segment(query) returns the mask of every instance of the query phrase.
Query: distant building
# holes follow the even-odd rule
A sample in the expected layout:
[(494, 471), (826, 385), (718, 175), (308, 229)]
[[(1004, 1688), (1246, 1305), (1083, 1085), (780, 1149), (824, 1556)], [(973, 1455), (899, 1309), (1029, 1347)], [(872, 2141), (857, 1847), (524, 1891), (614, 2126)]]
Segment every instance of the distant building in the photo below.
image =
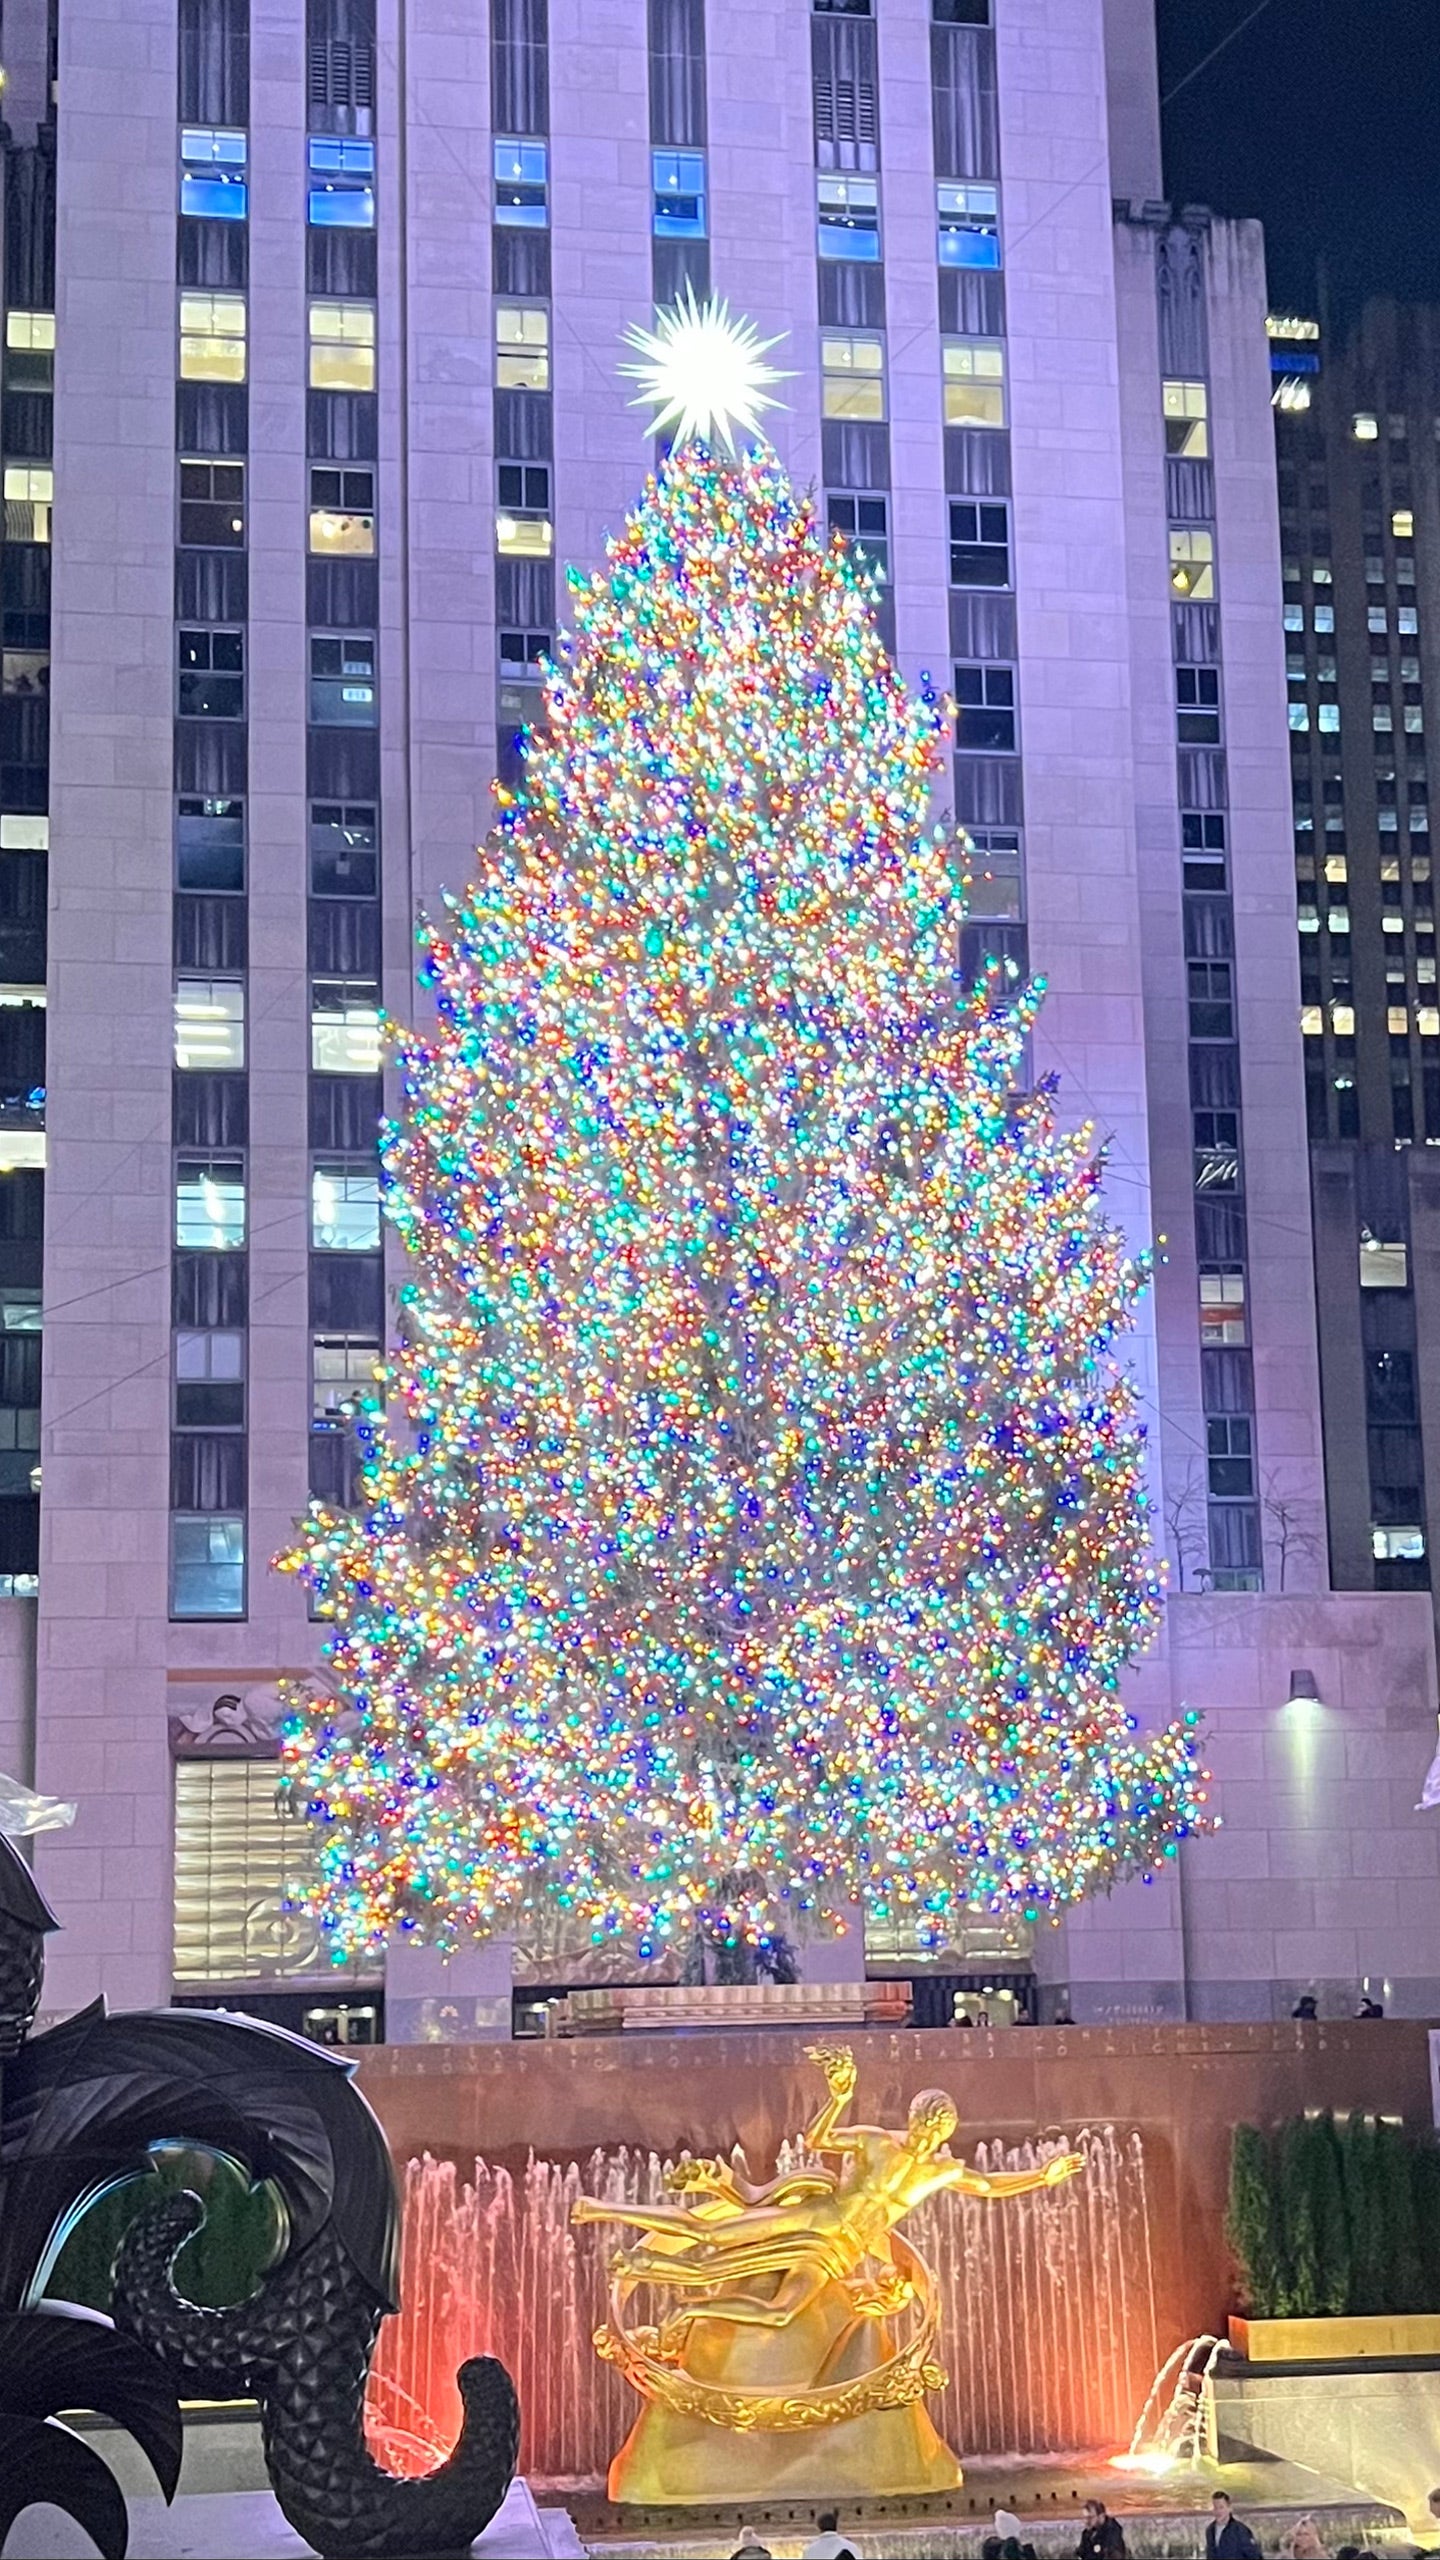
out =
[(1374, 304), (1343, 346), (1321, 345), (1317, 324), (1272, 318), (1307, 1111), (1312, 1170), (1330, 1561), (1339, 1588), (1429, 1588), (1440, 1529), (1440, 1037), (1430, 766), (1440, 745), (1440, 309)]
[[(414, 1013), (413, 909), (464, 881), (565, 611), (564, 564), (596, 565), (651, 459), (617, 370), (623, 330), (690, 284), (787, 337), (779, 454), (884, 579), (883, 615), (904, 673), (943, 681), (960, 705), (948, 794), (978, 853), (965, 959), (1000, 953), (1049, 981), (1035, 1056), (1106, 1142), (1109, 1207), (1158, 1266), (1131, 1351), (1151, 1430), (1156, 1531), (1173, 1568), (1166, 1629), (1130, 1688), (1142, 1718), (1204, 1712), (1226, 1833), (1050, 1932), (976, 1930), (952, 1952), (959, 1972), (1086, 2017), (1285, 2016), (1317, 1976), (1337, 2006), (1368, 1973), (1402, 2010), (1440, 2005), (1440, 1826), (1412, 1811), (1435, 1741), (1434, 1643), (1425, 1595), (1328, 1589), (1262, 244), (1257, 229), (1163, 202), (1151, 0), (479, 0), (307, 0), (279, 13), (224, 0), (67, 0), (6, 6), (0, 918), (0, 1769), (81, 1806), (36, 1861), (67, 1922), (46, 1976), (55, 2002), (226, 1998), (357, 2034), (378, 2020), (382, 1966), (336, 1981), (283, 1895), (299, 1842), (276, 1813), (273, 1743), (283, 1673), (323, 1679), (322, 1630), (268, 1566), (312, 1492), (343, 1504), (356, 1487), (351, 1405), (393, 1324), (379, 1206), (380, 1008)], [(1335, 1533), (1337, 1581), (1406, 1578), (1422, 1492), (1398, 1335), (1371, 1436), (1398, 1435), (1379, 1508), (1326, 1377), (1336, 1499), (1356, 1504), (1355, 1559)], [(1294, 584), (1317, 817), (1342, 790), (1311, 587)], [(1404, 1291), (1359, 1290), (1361, 1226), (1394, 1266), (1409, 1210), (1370, 1193), (1345, 1213), (1345, 1303), (1397, 1324)], [(1393, 1141), (1337, 1080), (1353, 1033), (1337, 1017), (1313, 1044), (1338, 1164)], [(1400, 537), (1383, 534), (1393, 743), (1408, 743)], [(1418, 898), (1405, 1048), (1417, 1137), (1430, 1122)], [(1409, 490), (1383, 489), (1384, 521), (1433, 505), (1432, 403)], [(582, 1957), (556, 1940), (515, 1957), (531, 1987), (565, 1981)], [(507, 2015), (509, 1955), (497, 1954), (470, 2021)]]

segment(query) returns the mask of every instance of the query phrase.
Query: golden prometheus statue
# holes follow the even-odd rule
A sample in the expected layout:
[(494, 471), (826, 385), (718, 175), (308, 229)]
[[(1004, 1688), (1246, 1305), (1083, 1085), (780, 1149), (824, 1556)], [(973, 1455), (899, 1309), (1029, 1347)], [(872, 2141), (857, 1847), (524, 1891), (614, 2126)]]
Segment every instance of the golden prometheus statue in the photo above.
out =
[[(646, 2404), (609, 2471), (609, 2496), (623, 2503), (681, 2504), (767, 2495), (904, 2495), (953, 2489), (963, 2473), (922, 2406), (925, 2393), (943, 2387), (936, 2278), (896, 2227), (931, 2197), (948, 2188), (994, 2201), (1062, 2183), (1085, 2165), (1079, 2154), (1058, 2154), (1037, 2170), (985, 2175), (954, 2159), (947, 2147), (959, 2117), (948, 2094), (927, 2090), (914, 2099), (903, 2131), (842, 2124), (858, 2079), (851, 2048), (820, 2044), (809, 2053), (825, 2074), (828, 2095), (802, 2137), (809, 2153), (839, 2165), (807, 2167), (754, 2187), (719, 2160), (686, 2161), (666, 2175), (679, 2204), (645, 2209), (581, 2197), (571, 2210), (574, 2222), (627, 2224), (646, 2236), (611, 2260), (611, 2318), (594, 2332), (596, 2351), (624, 2374)], [(655, 2325), (629, 2325), (629, 2304), (641, 2286), (672, 2297)]]

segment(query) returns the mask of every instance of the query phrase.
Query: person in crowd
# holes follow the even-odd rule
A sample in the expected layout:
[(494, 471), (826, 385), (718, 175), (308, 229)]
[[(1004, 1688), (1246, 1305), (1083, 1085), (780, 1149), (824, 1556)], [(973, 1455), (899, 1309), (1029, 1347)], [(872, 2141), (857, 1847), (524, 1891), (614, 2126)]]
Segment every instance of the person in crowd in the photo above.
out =
[(1327, 2560), (1326, 2552), (1313, 2516), (1307, 2515), (1300, 2519), (1282, 2542), (1281, 2549), (1287, 2560)]
[(1212, 2496), (1212, 2518), (1206, 2529), (1206, 2560), (1262, 2560), (1260, 2547), (1251, 2528), (1233, 2512), (1231, 2500), (1225, 2492), (1216, 2491)]
[(860, 2560), (853, 2546), (838, 2530), (838, 2511), (826, 2510), (817, 2517), (818, 2530), (815, 2536), (805, 2545), (801, 2560)]
[(1357, 2019), (1383, 2019), (1385, 2012), (1382, 2004), (1366, 1993), (1361, 1999), (1356, 2012)]
[(759, 2537), (751, 2525), (747, 2524), (743, 2527), (740, 2541), (730, 2560), (773, 2560), (769, 2548)]
[(1318, 2017), (1318, 2006), (1316, 1994), (1305, 1993), (1300, 1996), (1291, 2012), (1292, 2019), (1303, 2021), (1316, 2021)]
[(1086, 2501), (1084, 2512), (1085, 2519), (1079, 2540), (1077, 2560), (1126, 2560), (1126, 2546), (1123, 2528), (1119, 2519), (1111, 2515), (1103, 2502), (1093, 2498)]

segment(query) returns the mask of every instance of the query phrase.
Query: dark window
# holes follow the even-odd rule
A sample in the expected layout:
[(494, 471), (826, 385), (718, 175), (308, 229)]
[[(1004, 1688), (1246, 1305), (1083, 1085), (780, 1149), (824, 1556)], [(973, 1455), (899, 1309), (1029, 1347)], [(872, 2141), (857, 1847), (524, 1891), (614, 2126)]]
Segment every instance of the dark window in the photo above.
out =
[(887, 583), (889, 578), (888, 503), (884, 496), (832, 492), (827, 498), (828, 527), (832, 535), (839, 534), (849, 549), (868, 566), (879, 584)]
[(1194, 1172), (1196, 1189), (1208, 1192), (1235, 1190), (1239, 1178), (1239, 1120), (1237, 1111), (1226, 1109), (1199, 1109), (1193, 1115)]
[(551, 495), (550, 472), (547, 464), (503, 461), (497, 464), (498, 501), (502, 507), (549, 515)]
[(1232, 1415), (1207, 1419), (1206, 1427), (1209, 1494), (1213, 1499), (1249, 1499), (1254, 1493), (1253, 1426), (1249, 1416)]
[(962, 587), (1008, 587), (1010, 580), (1007, 506), (964, 500), (950, 503), (950, 584)]
[(954, 670), (954, 688), (957, 705), (956, 744), (958, 750), (1012, 753), (1016, 748), (1015, 679), (1012, 668), (989, 665), (957, 665)]
[(374, 897), (378, 892), (378, 839), (377, 812), (373, 806), (312, 802), (310, 814), (310, 885), (312, 896)]
[(312, 468), (310, 476), (311, 509), (349, 516), (357, 514), (374, 515), (374, 470), (321, 466)]
[(178, 888), (208, 891), (243, 890), (245, 883), (244, 803), (239, 800), (184, 797), (177, 804), (176, 833), (176, 875)]
[(1188, 891), (1224, 892), (1227, 887), (1226, 854), (1226, 822), (1222, 813), (1184, 811), (1181, 819), (1184, 884)]
[(235, 549), (244, 543), (244, 467), (242, 463), (182, 459), (180, 466), (180, 541), (183, 545)]
[(552, 635), (547, 631), (502, 630), (499, 634), (499, 658), (502, 668), (539, 674), (542, 659), (548, 658), (552, 645)]
[(1413, 1424), (1417, 1419), (1414, 1355), (1405, 1350), (1378, 1350), (1367, 1354), (1366, 1389), (1367, 1419), (1372, 1424)]
[(1196, 1040), (1229, 1039), (1233, 1037), (1233, 992), (1231, 966), (1226, 962), (1191, 961), (1187, 970), (1190, 1037)]
[(932, 18), (936, 24), (959, 24), (987, 26), (991, 23), (990, 0), (932, 0)]
[(1176, 692), (1179, 742), (1186, 744), (1218, 744), (1220, 739), (1220, 710), (1219, 671), (1217, 667), (1180, 665), (1176, 670)]
[(309, 719), (314, 725), (375, 726), (378, 715), (375, 663), (376, 645), (373, 636), (351, 633), (336, 636), (312, 635), (310, 641)]
[(181, 628), (178, 634), (178, 667), (177, 710), (182, 717), (241, 718), (244, 712), (244, 636), (240, 631)]

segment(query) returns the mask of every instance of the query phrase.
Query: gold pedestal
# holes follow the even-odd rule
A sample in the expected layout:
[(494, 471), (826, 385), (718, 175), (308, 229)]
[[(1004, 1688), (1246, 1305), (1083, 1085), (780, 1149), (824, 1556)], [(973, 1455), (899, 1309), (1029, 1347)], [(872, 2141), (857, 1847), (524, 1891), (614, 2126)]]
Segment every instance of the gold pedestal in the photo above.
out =
[(723, 2431), (703, 2420), (681, 2417), (652, 2405), (644, 2410), (608, 2471), (608, 2495), (615, 2504), (711, 2504), (728, 2500), (924, 2494), (955, 2489), (963, 2481), (960, 2463), (938, 2435), (922, 2405), (873, 2412), (821, 2431), (787, 2433)]

